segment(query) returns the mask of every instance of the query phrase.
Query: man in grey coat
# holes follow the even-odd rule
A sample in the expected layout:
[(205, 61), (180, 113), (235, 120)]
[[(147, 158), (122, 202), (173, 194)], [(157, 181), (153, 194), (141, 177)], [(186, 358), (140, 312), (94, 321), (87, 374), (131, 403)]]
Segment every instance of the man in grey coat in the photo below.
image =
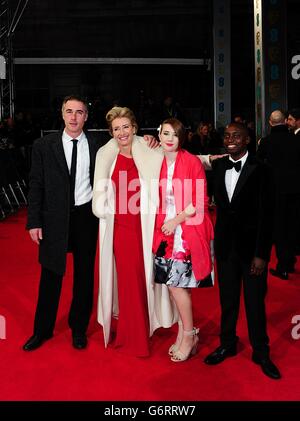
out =
[(73, 348), (84, 349), (88, 343), (86, 333), (92, 309), (94, 276), (94, 264), (98, 230), (98, 219), (93, 215), (91, 205), (93, 177), (96, 152), (101, 145), (99, 139), (82, 130), (88, 116), (88, 109), (85, 100), (77, 96), (70, 96), (63, 99), (62, 110), (62, 115), (65, 125), (64, 130), (37, 140), (33, 146), (32, 161), (29, 184), (29, 202), (27, 228), (32, 240), (39, 245), (39, 261), (41, 265), (41, 273), (38, 300), (35, 316), (33, 334), (22, 348), (26, 351), (35, 350), (52, 337), (58, 308), (63, 276), (65, 272), (67, 252), (72, 252), (74, 269), (73, 284), (73, 295), (68, 320), (72, 333)]

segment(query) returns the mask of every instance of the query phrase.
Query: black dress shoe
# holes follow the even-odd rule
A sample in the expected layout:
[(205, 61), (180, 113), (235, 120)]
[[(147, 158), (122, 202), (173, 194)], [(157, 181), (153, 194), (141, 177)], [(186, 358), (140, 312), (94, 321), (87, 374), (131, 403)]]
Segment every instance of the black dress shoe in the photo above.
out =
[(275, 365), (270, 359), (269, 357), (265, 357), (261, 358), (254, 355), (252, 357), (252, 361), (257, 364), (260, 365), (262, 370), (265, 375), (273, 379), (280, 379), (281, 375), (278, 369)]
[(72, 344), (75, 349), (82, 349), (86, 348), (87, 344), (87, 338), (86, 334), (73, 334), (72, 337)]
[(274, 276), (284, 280), (288, 280), (288, 272), (286, 271), (278, 271), (280, 270), (270, 268), (269, 272)]
[(226, 347), (221, 345), (213, 352), (207, 356), (204, 360), (205, 363), (209, 365), (214, 365), (218, 364), (222, 362), (228, 357), (234, 356), (238, 353), (237, 352), (236, 346)]
[(36, 349), (40, 347), (46, 340), (50, 339), (53, 335), (46, 336), (32, 335), (24, 345), (23, 348), (24, 351), (31, 351)]

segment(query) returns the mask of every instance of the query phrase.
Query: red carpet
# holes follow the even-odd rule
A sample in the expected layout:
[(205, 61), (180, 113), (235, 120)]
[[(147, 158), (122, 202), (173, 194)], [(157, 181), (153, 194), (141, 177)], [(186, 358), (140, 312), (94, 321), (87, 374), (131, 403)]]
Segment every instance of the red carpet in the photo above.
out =
[(68, 273), (64, 282), (56, 328), (55, 336), (36, 351), (28, 353), (22, 351), (22, 345), (31, 334), (38, 287), (39, 267), (37, 260), (37, 248), (31, 241), (25, 229), (25, 210), (0, 223), (0, 314), (6, 319), (6, 339), (0, 339), (0, 400), (101, 400), (156, 400), (239, 401), (266, 400), (271, 401), (300, 400), (300, 340), (294, 340), (291, 335), (293, 315), (300, 314), (300, 264), (288, 282), (270, 277), (267, 304), (272, 357), (282, 372), (283, 379), (275, 381), (264, 376), (260, 368), (251, 362), (251, 349), (248, 341), (243, 304), (238, 329), (240, 346), (238, 355), (217, 366), (206, 366), (201, 360), (218, 345), (219, 304), (217, 287), (193, 291), (193, 297), (196, 326), (200, 327), (200, 350), (196, 356), (183, 363), (173, 363), (168, 359), (167, 350), (175, 336), (175, 329), (157, 331), (152, 338), (152, 354), (150, 358), (142, 359), (125, 356), (112, 349), (104, 349), (101, 329), (96, 320), (96, 282), (94, 312), (89, 331), (89, 344), (87, 350), (79, 351), (72, 348), (70, 334), (67, 324), (67, 317), (71, 288), (71, 265), (68, 261)]

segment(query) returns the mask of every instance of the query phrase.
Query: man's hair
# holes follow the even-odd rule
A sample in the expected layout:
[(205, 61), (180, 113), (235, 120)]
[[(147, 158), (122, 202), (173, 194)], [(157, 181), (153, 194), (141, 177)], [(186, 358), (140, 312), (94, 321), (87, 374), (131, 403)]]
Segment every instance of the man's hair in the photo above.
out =
[(236, 122), (232, 122), (227, 125), (226, 124), (225, 131), (229, 126), (233, 126), (235, 127), (244, 134), (244, 135), (249, 137), (249, 131), (246, 125), (242, 123)]
[(127, 107), (123, 107), (115, 106), (107, 112), (106, 116), (106, 120), (109, 128), (109, 131), (110, 135), (113, 135), (112, 130), (112, 122), (117, 118), (126, 118), (130, 121), (131, 125), (135, 128), (135, 132), (137, 132), (138, 128), (138, 127), (135, 116), (132, 110)]
[(63, 99), (62, 106), (62, 111), (64, 108), (65, 104), (69, 101), (75, 101), (82, 102), (84, 105), (86, 109), (86, 112), (88, 112), (88, 103), (86, 99), (85, 98), (78, 95), (68, 95)]
[(275, 110), (270, 114), (270, 118), (269, 118), (271, 126), (281, 125), (285, 124), (285, 121), (286, 117), (282, 110)]
[(178, 145), (178, 149), (180, 149), (182, 146), (186, 138), (186, 133), (185, 128), (182, 122), (175, 118), (168, 118), (162, 122), (160, 129), (160, 133), (161, 133), (164, 125), (167, 124), (171, 125), (171, 126), (174, 130), (179, 141)]
[(294, 108), (290, 110), (289, 110), (288, 114), (292, 116), (294, 118), (296, 119), (294, 120), (299, 120), (300, 118), (300, 108)]

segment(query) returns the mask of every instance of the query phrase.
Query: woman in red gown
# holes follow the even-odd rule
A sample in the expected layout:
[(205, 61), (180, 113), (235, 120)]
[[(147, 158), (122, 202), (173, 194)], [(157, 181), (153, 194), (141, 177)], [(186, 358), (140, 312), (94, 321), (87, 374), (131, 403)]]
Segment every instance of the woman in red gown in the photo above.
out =
[[(122, 348), (131, 354), (138, 356), (149, 356), (149, 333), (149, 326), (146, 289), (143, 255), (141, 226), (140, 215), (138, 209), (140, 205), (139, 194), (140, 190), (139, 175), (132, 156), (123, 149), (120, 150), (112, 176), (112, 179), (115, 185), (116, 209), (114, 221), (114, 227), (113, 250), (115, 258), (118, 281), (118, 290), (119, 312), (117, 331), (114, 347)], [(130, 182), (136, 183), (137, 191), (130, 191), (128, 188)], [(133, 202), (137, 209), (137, 213), (133, 213), (135, 209), (128, 209), (128, 205)], [(127, 129), (127, 121), (120, 119), (120, 124), (124, 123)], [(119, 123), (117, 118), (113, 123), (114, 126)], [(122, 177), (126, 172), (126, 179)]]
[[(169, 327), (177, 321), (177, 314), (173, 312), (173, 305), (170, 300), (167, 286), (154, 284), (153, 279), (153, 257), (151, 253), (157, 200), (158, 200), (158, 188), (151, 189), (153, 180), (158, 180), (163, 156), (161, 151), (150, 149), (143, 138), (136, 136), (137, 124), (134, 115), (131, 110), (125, 107), (113, 107), (107, 114), (106, 118), (112, 139), (98, 151), (95, 168), (93, 200), (93, 211), (100, 221), (100, 248), (98, 319), (103, 328), (105, 347), (110, 343), (121, 351), (131, 355), (145, 357), (149, 355), (149, 338), (155, 329), (162, 327)], [(111, 326), (112, 317), (118, 320), (115, 339), (112, 343)]]

